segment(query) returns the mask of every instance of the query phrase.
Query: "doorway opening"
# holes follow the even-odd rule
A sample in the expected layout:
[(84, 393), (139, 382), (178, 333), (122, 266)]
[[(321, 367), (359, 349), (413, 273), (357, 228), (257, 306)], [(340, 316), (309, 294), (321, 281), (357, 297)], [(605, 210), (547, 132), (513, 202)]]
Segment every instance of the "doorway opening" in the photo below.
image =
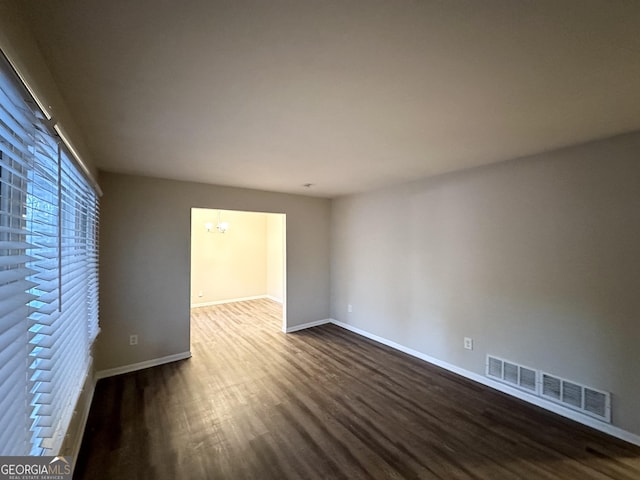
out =
[(281, 312), (281, 320), (275, 328), (286, 332), (286, 214), (213, 209), (191, 208), (191, 258), (190, 281), (190, 305), (192, 310), (220, 305), (234, 306), (268, 311), (270, 317), (274, 318), (274, 312)]

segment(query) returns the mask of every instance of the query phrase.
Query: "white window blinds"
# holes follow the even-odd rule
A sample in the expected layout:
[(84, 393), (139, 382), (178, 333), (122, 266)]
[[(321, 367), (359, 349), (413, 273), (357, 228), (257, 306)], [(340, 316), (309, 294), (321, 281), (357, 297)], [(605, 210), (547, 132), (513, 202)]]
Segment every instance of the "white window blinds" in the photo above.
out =
[(33, 104), (25, 100), (25, 93), (3, 58), (0, 65), (0, 455), (38, 455), (58, 453), (91, 364), (91, 345), (98, 332), (98, 303), (97, 248), (98, 202), (96, 194)]
[(0, 443), (2, 455), (22, 455), (30, 451), (29, 436), (30, 428), (29, 415), (28, 346), (29, 338), (28, 305), (33, 296), (29, 292), (32, 285), (28, 279), (32, 272), (27, 265), (31, 260), (28, 255), (26, 208), (28, 189), (28, 176), (33, 164), (32, 150), (35, 116), (17, 100), (9, 79), (4, 74), (0, 76), (0, 375)]

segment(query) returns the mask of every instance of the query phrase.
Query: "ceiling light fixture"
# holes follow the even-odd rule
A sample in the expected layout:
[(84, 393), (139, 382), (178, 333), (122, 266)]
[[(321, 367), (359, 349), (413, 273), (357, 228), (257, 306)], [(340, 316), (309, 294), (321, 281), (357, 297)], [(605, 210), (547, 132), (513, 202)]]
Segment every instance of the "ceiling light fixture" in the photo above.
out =
[(225, 233), (227, 231), (229, 227), (229, 223), (227, 222), (221, 222), (221, 211), (218, 211), (218, 221), (216, 226), (217, 230), (221, 233)]
[[(217, 232), (223, 233), (223, 234), (229, 229), (230, 225), (228, 222), (222, 222), (221, 219), (221, 211), (218, 211), (218, 216), (216, 226), (215, 228), (219, 231)], [(208, 233), (212, 232), (213, 227), (213, 223), (212, 222), (209, 222), (205, 223), (205, 228)]]
[(216, 227), (219, 232), (224, 234), (228, 229), (229, 227), (229, 223), (227, 222), (219, 222)]

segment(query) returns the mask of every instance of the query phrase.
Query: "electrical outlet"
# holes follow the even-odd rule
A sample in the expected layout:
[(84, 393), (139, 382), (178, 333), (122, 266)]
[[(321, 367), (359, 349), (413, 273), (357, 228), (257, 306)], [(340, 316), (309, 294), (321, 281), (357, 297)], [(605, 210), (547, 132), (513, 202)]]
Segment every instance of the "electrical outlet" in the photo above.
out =
[(198, 297), (203, 297), (203, 291), (199, 291), (198, 293)]
[(138, 335), (136, 334), (131, 334), (129, 338), (129, 344), (130, 346), (134, 346), (138, 344)]
[(464, 337), (464, 348), (469, 350), (473, 350), (473, 342), (472, 338), (466, 337)]
[(353, 311), (353, 306), (350, 304), (348, 304), (347, 311), (348, 309), (348, 313), (352, 313)]

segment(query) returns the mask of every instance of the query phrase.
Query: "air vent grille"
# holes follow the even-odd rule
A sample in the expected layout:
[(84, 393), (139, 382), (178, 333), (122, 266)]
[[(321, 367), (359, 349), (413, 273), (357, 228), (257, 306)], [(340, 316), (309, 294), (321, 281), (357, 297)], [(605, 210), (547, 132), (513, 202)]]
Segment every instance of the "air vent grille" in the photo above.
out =
[(561, 381), (558, 379), (545, 374), (542, 374), (542, 395), (557, 401), (561, 401)]
[(496, 357), (487, 356), (487, 376), (491, 377), (518, 388), (531, 392), (536, 393), (537, 389), (537, 371)]
[(487, 371), (487, 375), (491, 377), (502, 379), (503, 375), (503, 361), (493, 357), (488, 357)]
[(564, 381), (562, 383), (562, 402), (574, 407), (578, 408), (582, 408), (582, 387), (573, 383)]
[(487, 376), (509, 385), (542, 397), (564, 406), (607, 422), (611, 422), (611, 414), (610, 393), (595, 389), (552, 375), (493, 356), (487, 356), (486, 371)]
[(520, 377), (520, 385), (521, 387), (534, 392), (536, 391), (536, 383), (537, 371), (533, 370), (523, 367), (519, 367)]
[(563, 405), (607, 422), (611, 422), (610, 393), (601, 391), (546, 373), (541, 373), (542, 381), (541, 396), (548, 399)]
[(584, 388), (584, 409), (594, 415), (599, 417), (606, 418), (607, 414), (608, 396), (607, 394), (587, 388)]

